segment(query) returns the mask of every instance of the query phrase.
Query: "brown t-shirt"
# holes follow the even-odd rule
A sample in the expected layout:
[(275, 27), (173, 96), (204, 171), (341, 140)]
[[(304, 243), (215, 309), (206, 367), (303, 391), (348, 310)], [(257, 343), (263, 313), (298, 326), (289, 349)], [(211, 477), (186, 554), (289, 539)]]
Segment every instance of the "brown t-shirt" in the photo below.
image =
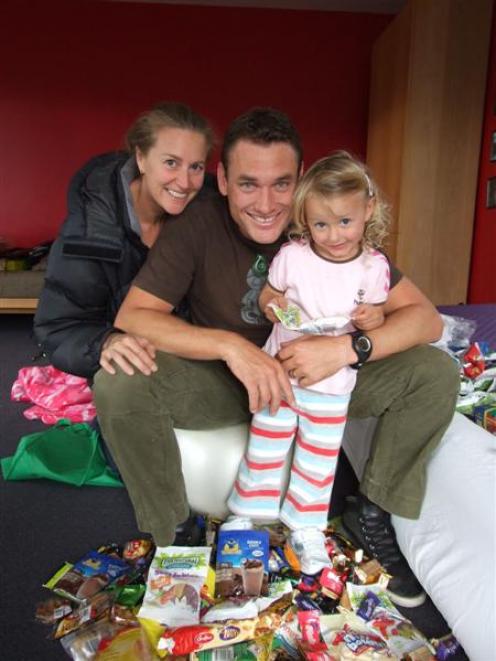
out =
[(176, 306), (187, 297), (192, 324), (237, 332), (258, 345), (263, 346), (272, 326), (258, 308), (258, 297), (267, 277), (268, 265), (284, 241), (284, 237), (274, 244), (258, 244), (244, 237), (230, 216), (226, 199), (218, 194), (209, 192), (196, 198), (180, 216), (167, 220), (143, 267), (134, 281), (134, 285)]
[[(222, 329), (238, 333), (262, 347), (270, 332), (272, 326), (261, 312), (258, 305), (258, 297), (266, 280), (269, 264), (286, 238), (282, 236), (275, 244), (258, 244), (243, 236), (230, 215), (226, 198), (216, 193), (208, 191), (195, 198), (181, 215), (167, 220), (143, 267), (134, 281), (134, 285), (175, 306), (186, 298), (193, 324), (204, 327)], [(401, 279), (401, 273), (391, 264), (391, 288)]]

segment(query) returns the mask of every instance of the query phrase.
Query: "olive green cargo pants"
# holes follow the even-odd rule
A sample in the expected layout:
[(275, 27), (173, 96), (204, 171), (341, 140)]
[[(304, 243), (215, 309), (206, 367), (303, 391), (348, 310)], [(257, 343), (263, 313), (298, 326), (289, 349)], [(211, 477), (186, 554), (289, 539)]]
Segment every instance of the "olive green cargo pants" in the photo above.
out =
[[(139, 529), (152, 534), (159, 546), (172, 543), (175, 527), (187, 517), (188, 509), (179, 451), (173, 428), (201, 430), (223, 427), (250, 420), (246, 390), (221, 361), (192, 361), (157, 352), (158, 371), (149, 377), (138, 373), (131, 377), (121, 372), (113, 376), (100, 369), (94, 381), (94, 395), (102, 432), (124, 480), (134, 507)], [(409, 518), (418, 518), (425, 490), (426, 464), (452, 418), (459, 386), (458, 370), (453, 360), (443, 352), (430, 346), (421, 346), (365, 365), (359, 370), (357, 384), (350, 402), (349, 417), (363, 418), (373, 416), (379, 418), (369, 458), (360, 488), (367, 497), (387, 511)]]

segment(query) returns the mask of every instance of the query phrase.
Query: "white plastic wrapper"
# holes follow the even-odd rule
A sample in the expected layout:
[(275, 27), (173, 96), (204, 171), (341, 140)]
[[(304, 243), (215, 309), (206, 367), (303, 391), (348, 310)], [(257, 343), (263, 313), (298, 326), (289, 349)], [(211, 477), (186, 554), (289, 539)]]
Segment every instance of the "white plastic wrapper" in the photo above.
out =
[(455, 351), (470, 347), (471, 339), (476, 329), (477, 325), (476, 321), (460, 317), (440, 314), (444, 325), (442, 337), (432, 345), (446, 351)]
[(307, 334), (315, 334), (319, 335), (329, 333), (340, 329), (347, 325), (350, 321), (350, 317), (343, 315), (336, 315), (308, 320), (302, 320), (302, 310), (295, 304), (289, 304), (285, 310), (269, 302), (269, 306), (273, 309), (276, 316), (284, 327), (289, 330), (292, 330)]
[(207, 577), (211, 547), (171, 547), (157, 547), (148, 575), (147, 586), (142, 606), (137, 617), (152, 619), (168, 627), (180, 627), (199, 623), (200, 603), (200, 591)]

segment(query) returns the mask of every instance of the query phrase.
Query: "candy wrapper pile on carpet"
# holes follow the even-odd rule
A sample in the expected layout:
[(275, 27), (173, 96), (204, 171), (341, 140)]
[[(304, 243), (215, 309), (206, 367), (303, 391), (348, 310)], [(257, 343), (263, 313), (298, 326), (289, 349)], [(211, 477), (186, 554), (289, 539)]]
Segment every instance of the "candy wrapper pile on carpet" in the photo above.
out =
[(303, 573), (296, 553), (289, 541), (289, 531), (280, 524), (265, 526), (237, 526), (237, 517), (222, 524), (219, 520), (199, 518), (204, 530), (203, 545), (195, 547), (155, 547), (150, 539), (131, 540), (122, 546), (112, 544), (90, 551), (74, 564), (66, 563), (43, 585), (53, 594), (37, 606), (36, 619), (50, 628), (48, 636), (60, 642), (70, 658), (76, 661), (149, 661), (166, 658), (178, 658), (193, 661), (233, 661), (306, 659), (312, 661), (403, 659), (411, 660), (448, 659), (460, 648), (452, 634), (440, 640), (428, 640), (394, 606), (387, 594), (388, 576), (376, 560), (369, 560), (331, 525), (325, 532), (328, 564), (313, 576)]

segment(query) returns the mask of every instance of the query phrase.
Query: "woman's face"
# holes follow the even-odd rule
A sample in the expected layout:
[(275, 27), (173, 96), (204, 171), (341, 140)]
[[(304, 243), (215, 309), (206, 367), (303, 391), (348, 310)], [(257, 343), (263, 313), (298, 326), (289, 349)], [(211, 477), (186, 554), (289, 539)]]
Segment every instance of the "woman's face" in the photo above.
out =
[(168, 127), (160, 129), (157, 133), (155, 143), (145, 155), (138, 150), (136, 156), (139, 169), (142, 174), (141, 183), (141, 194), (148, 196), (151, 203), (161, 210), (173, 215), (180, 214), (201, 188), (203, 184), (208, 147), (205, 137), (200, 133), (192, 130)]

